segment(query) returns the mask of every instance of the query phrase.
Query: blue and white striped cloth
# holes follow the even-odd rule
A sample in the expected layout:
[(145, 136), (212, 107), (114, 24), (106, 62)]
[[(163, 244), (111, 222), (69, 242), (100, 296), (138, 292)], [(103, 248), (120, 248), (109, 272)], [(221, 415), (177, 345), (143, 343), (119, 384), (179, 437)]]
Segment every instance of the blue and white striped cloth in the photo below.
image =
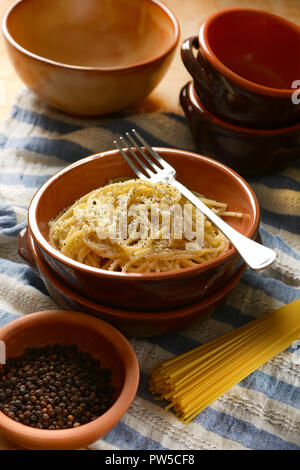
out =
[[(262, 213), (261, 234), (265, 244), (276, 249), (278, 253), (278, 262), (272, 270), (259, 274), (247, 270), (223, 307), (219, 308), (213, 316), (197, 326), (178, 333), (147, 339), (131, 340), (139, 361), (141, 378), (136, 398), (127, 413), (110, 433), (89, 447), (95, 449), (118, 449), (235, 450), (262, 449), (285, 450), (300, 450), (300, 388), (299, 384), (300, 348), (290, 348), (273, 358), (213, 403), (188, 425), (181, 423), (171, 412), (165, 411), (161, 403), (153, 400), (147, 385), (149, 374), (158, 362), (179, 354), (242, 325), (300, 297), (300, 161), (280, 173), (249, 180), (259, 199)], [(35, 311), (58, 308), (40, 279), (19, 257), (17, 251), (17, 234), (26, 224), (27, 207), (36, 189), (52, 174), (68, 164), (93, 153), (111, 149), (114, 137), (133, 127), (137, 128), (152, 145), (195, 150), (184, 116), (164, 113), (133, 115), (120, 115), (109, 118), (93, 120), (79, 120), (49, 109), (25, 89), (17, 98), (11, 114), (0, 131), (0, 326), (22, 315)]]

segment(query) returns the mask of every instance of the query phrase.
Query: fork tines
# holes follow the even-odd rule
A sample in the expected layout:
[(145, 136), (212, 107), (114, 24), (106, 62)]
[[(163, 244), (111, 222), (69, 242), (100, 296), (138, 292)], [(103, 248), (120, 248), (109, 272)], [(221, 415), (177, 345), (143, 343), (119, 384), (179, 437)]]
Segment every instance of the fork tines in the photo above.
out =
[[(135, 129), (132, 129), (132, 135), (128, 132), (126, 132), (126, 138), (121, 136), (119, 138), (119, 142), (115, 140), (114, 143), (124, 158), (139, 178), (145, 179), (145, 174), (140, 170), (142, 169), (150, 178), (164, 169), (171, 168), (168, 163), (163, 160), (158, 153), (154, 151), (151, 147)], [(140, 168), (133, 162), (131, 157), (124, 150), (124, 149), (128, 151), (138, 164), (139, 164)], [(148, 151), (153, 158), (152, 160), (147, 154), (144, 149)], [(148, 164), (146, 166), (145, 160)]]

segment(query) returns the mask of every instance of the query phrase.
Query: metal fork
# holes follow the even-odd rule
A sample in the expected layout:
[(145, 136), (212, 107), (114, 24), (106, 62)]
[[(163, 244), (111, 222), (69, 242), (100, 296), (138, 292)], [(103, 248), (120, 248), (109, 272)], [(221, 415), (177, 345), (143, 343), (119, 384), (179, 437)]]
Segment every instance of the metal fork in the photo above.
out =
[[(148, 180), (155, 183), (166, 183), (175, 187), (221, 231), (231, 242), (249, 267), (254, 270), (261, 270), (269, 267), (275, 261), (277, 254), (273, 250), (258, 243), (248, 238), (237, 231), (218, 216), (195, 196), (193, 193), (182, 184), (176, 180), (176, 170), (168, 163), (156, 152), (151, 147), (135, 129), (132, 129), (132, 135), (127, 132), (126, 135), (127, 139), (120, 137), (118, 143), (115, 139), (114, 144), (135, 173), (140, 179)], [(153, 160), (147, 154), (144, 149), (146, 149), (153, 158)], [(136, 165), (135, 161), (140, 165)]]

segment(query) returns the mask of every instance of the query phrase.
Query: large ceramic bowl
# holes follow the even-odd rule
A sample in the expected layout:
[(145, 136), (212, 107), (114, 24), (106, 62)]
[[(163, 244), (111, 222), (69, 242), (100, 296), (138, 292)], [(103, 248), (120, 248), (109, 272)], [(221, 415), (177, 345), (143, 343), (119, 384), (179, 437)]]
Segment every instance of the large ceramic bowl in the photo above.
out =
[(57, 303), (57, 304), (66, 309), (75, 309), (102, 319), (117, 327), (123, 333), (129, 337), (146, 337), (155, 336), (163, 334), (169, 334), (200, 322), (204, 319), (213, 314), (217, 307), (225, 301), (227, 296), (236, 285), (241, 277), (246, 266), (242, 265), (232, 278), (213, 294), (191, 305), (184, 307), (165, 311), (145, 312), (111, 308), (86, 298), (71, 289), (58, 279), (55, 275), (49, 268), (43, 259), (32, 238), (26, 228), (19, 234), (18, 245), (19, 253), (26, 262), (34, 269), (44, 282), (50, 294)]
[(287, 127), (300, 121), (300, 105), (297, 99), (293, 100), (300, 74), (300, 27), (282, 17), (260, 10), (235, 8), (218, 11), (206, 18), (201, 25), (198, 36), (186, 39), (182, 44), (181, 57), (187, 69), (192, 75), (197, 94), (207, 110), (221, 119), (243, 127), (259, 129), (271, 129)]
[(3, 19), (3, 32), (10, 57), (17, 72), (26, 85), (48, 104), (70, 114), (82, 116), (91, 116), (111, 113), (128, 107), (145, 97), (161, 80), (169, 65), (177, 45), (179, 34), (178, 22), (172, 12), (157, 0), (115, 0), (111, 2), (95, 0), (20, 0), (9, 9)]
[(92, 443), (104, 436), (115, 426), (129, 407), (135, 396), (139, 380), (139, 369), (136, 356), (131, 346), (125, 337), (112, 326), (101, 320), (75, 311), (52, 310), (25, 315), (0, 328), (0, 340), (5, 342), (6, 350), (6, 358), (15, 357), (23, 353), (27, 347), (39, 347), (58, 342), (62, 344), (76, 344), (80, 350), (87, 352), (100, 361), (101, 367), (109, 367), (112, 371), (112, 384), (115, 389), (115, 402), (103, 415), (91, 422), (75, 428), (58, 430), (42, 430), (30, 427), (17, 422), (0, 412), (0, 431), (11, 441), (24, 448), (45, 450), (50, 449), (79, 449)]
[[(159, 311), (182, 307), (196, 302), (217, 290), (235, 274), (242, 264), (242, 259), (235, 249), (231, 248), (224, 254), (215, 259), (190, 268), (158, 273), (120, 273), (95, 268), (76, 262), (55, 249), (48, 243), (49, 221), (56, 217), (62, 210), (90, 191), (106, 184), (112, 178), (123, 176), (134, 176), (128, 165), (117, 150), (113, 150), (85, 158), (63, 169), (44, 183), (34, 196), (28, 209), (28, 226), (37, 248), (48, 265), (63, 282), (85, 297), (93, 299), (101, 304), (128, 310), (143, 311)], [(189, 152), (179, 150), (155, 148), (176, 169), (178, 179), (189, 188), (216, 200), (228, 203), (228, 209), (244, 213), (242, 218), (227, 218), (229, 223), (248, 237), (255, 239), (258, 231), (260, 214), (257, 198), (248, 184), (237, 174), (229, 168), (209, 158)]]
[(292, 162), (300, 157), (300, 123), (280, 129), (270, 129), (266, 130), (246, 128), (235, 125), (216, 117), (205, 108), (196, 93), (192, 83), (188, 83), (181, 89), (180, 102), (188, 121), (190, 129), (197, 147), (198, 151), (229, 166), (243, 176), (254, 176), (272, 173), (288, 167)]

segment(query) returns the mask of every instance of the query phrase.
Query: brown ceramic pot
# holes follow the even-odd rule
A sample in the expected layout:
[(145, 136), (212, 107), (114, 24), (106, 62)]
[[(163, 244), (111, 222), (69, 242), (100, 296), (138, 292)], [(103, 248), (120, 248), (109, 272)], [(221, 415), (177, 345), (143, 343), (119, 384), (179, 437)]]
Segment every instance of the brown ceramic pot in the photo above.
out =
[(286, 128), (273, 130), (256, 130), (237, 126), (221, 120), (207, 111), (199, 99), (191, 82), (183, 87), (180, 96), (180, 102), (188, 121), (190, 129), (197, 147), (198, 151), (227, 165), (243, 176), (256, 176), (271, 173), (285, 168), (300, 157), (300, 123)]
[(116, 0), (112, 2), (93, 0), (20, 0), (9, 9), (3, 19), (3, 31), (8, 52), (16, 71), (24, 82), (41, 100), (58, 109), (70, 114), (84, 117), (112, 113), (128, 107), (147, 96), (163, 77), (173, 56), (179, 37), (179, 25), (173, 13), (157, 0)]
[[(276, 15), (259, 10), (235, 9), (222, 10), (208, 17), (201, 25), (198, 37), (194, 36), (185, 40), (182, 45), (181, 54), (184, 64), (193, 77), (195, 89), (201, 102), (208, 111), (223, 120), (245, 127), (267, 129), (286, 127), (300, 121), (300, 103), (292, 101), (292, 96), (300, 76), (300, 27)], [(197, 52), (195, 57), (194, 48)]]
[[(65, 168), (52, 177), (37, 191), (32, 200), (28, 212), (28, 226), (35, 243), (43, 258), (56, 275), (73, 289), (85, 297), (93, 299), (101, 304), (127, 310), (144, 311), (167, 310), (195, 303), (218, 289), (235, 274), (242, 264), (242, 259), (235, 249), (231, 248), (224, 254), (215, 259), (193, 267), (173, 271), (156, 273), (120, 273), (94, 268), (74, 261), (52, 247), (48, 242), (48, 223), (64, 209), (88, 192), (106, 184), (112, 178), (123, 176), (134, 176), (132, 171), (117, 150), (113, 150), (83, 159)], [(155, 148), (176, 170), (178, 180), (191, 189), (199, 192), (210, 198), (228, 203), (228, 210), (239, 211), (244, 214), (242, 218), (228, 218), (228, 223), (248, 237), (255, 239), (258, 231), (260, 215), (257, 199), (251, 188), (238, 174), (221, 164), (206, 157), (189, 152), (179, 150)]]
[(76, 344), (80, 350), (90, 353), (96, 359), (100, 360), (101, 366), (110, 368), (112, 372), (112, 383), (116, 390), (114, 403), (108, 411), (98, 418), (91, 422), (75, 428), (63, 430), (40, 430), (19, 423), (0, 412), (0, 429), (4, 436), (21, 447), (29, 449), (59, 449), (63, 450), (80, 448), (88, 445), (101, 438), (111, 430), (126, 412), (135, 396), (139, 380), (139, 369), (136, 356), (131, 346), (124, 336), (112, 326), (97, 318), (74, 311), (52, 310), (25, 315), (7, 324), (0, 329), (0, 340), (5, 342), (6, 350), (6, 358), (21, 355), (27, 347), (39, 347), (58, 342), (62, 344)]
[(205, 318), (214, 313), (215, 309), (226, 300), (227, 295), (233, 289), (240, 279), (245, 268), (243, 264), (232, 278), (213, 294), (191, 305), (181, 308), (164, 311), (147, 312), (141, 311), (124, 310), (108, 307), (99, 303), (86, 298), (77, 293), (61, 282), (49, 268), (43, 259), (32, 238), (28, 233), (26, 228), (19, 234), (18, 247), (19, 253), (28, 264), (34, 269), (44, 282), (49, 292), (56, 302), (62, 307), (68, 309), (75, 309), (102, 319), (114, 325), (127, 336), (132, 337), (146, 337), (155, 336), (163, 334), (169, 334), (200, 322)]

